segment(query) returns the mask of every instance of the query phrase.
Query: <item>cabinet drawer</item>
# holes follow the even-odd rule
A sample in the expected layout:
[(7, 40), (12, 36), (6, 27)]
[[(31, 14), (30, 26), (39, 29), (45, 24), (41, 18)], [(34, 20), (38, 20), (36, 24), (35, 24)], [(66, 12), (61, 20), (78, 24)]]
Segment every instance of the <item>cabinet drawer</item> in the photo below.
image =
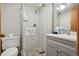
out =
[(57, 50), (57, 48), (58, 44), (54, 41), (48, 40), (48, 42), (47, 46), (49, 46)]
[(69, 46), (63, 45), (59, 45), (59, 47), (58, 51), (66, 53), (72, 56), (76, 56), (76, 49)]

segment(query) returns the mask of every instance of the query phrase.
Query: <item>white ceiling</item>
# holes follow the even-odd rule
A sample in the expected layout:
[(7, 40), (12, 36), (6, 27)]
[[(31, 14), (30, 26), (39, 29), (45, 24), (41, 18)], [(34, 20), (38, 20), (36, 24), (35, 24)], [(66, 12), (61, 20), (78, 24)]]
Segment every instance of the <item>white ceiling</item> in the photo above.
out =
[[(39, 8), (39, 4), (42, 4), (40, 3), (24, 3), (24, 5), (29, 5), (27, 6)], [(66, 3), (66, 9), (72, 6), (73, 8), (73, 5), (77, 5), (74, 3)], [(57, 5), (58, 6), (59, 5), (63, 3), (56, 3)], [(44, 4), (45, 4), (45, 3), (44, 2)]]

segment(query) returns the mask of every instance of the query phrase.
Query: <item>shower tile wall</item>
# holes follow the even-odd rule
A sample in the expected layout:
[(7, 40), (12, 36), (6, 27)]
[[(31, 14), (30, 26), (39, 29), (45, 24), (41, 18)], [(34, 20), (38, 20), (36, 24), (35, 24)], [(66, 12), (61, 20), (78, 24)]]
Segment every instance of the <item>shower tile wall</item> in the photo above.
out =
[[(24, 21), (23, 24), (23, 50), (27, 51), (33, 49), (39, 48), (39, 22), (38, 15), (39, 14), (35, 13), (35, 10), (37, 10), (37, 8), (32, 6), (27, 5), (29, 4), (24, 4), (23, 9), (24, 13), (23, 11), (24, 18), (23, 16), (24, 19), (23, 20), (28, 20), (26, 22)], [(25, 35), (26, 33), (26, 28), (36, 28), (36, 32), (35, 35), (29, 34), (31, 35)], [(36, 27), (32, 26), (35, 24), (36, 24)]]

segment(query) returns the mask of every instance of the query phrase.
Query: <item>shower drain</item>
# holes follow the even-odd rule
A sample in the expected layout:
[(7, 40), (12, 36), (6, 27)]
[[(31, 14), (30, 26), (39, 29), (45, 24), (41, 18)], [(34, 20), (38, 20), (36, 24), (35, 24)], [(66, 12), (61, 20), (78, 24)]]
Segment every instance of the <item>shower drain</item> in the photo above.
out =
[(46, 51), (43, 51), (39, 52), (39, 54), (44, 54), (45, 52)]

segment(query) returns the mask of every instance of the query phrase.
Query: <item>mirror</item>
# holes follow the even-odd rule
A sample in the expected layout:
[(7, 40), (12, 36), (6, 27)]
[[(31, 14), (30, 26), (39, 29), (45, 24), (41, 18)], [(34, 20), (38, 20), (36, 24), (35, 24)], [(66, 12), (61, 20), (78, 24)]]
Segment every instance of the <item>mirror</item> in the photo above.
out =
[[(54, 11), (56, 12), (53, 12), (57, 15), (53, 15), (57, 17), (57, 22), (54, 22), (58, 24), (55, 26), (55, 31), (59, 33), (72, 32), (77, 32), (77, 8), (76, 4), (72, 3), (59, 3), (55, 4), (56, 7)], [(56, 20), (55, 18), (54, 20)], [(59, 30), (58, 31), (58, 29), (59, 29)]]

